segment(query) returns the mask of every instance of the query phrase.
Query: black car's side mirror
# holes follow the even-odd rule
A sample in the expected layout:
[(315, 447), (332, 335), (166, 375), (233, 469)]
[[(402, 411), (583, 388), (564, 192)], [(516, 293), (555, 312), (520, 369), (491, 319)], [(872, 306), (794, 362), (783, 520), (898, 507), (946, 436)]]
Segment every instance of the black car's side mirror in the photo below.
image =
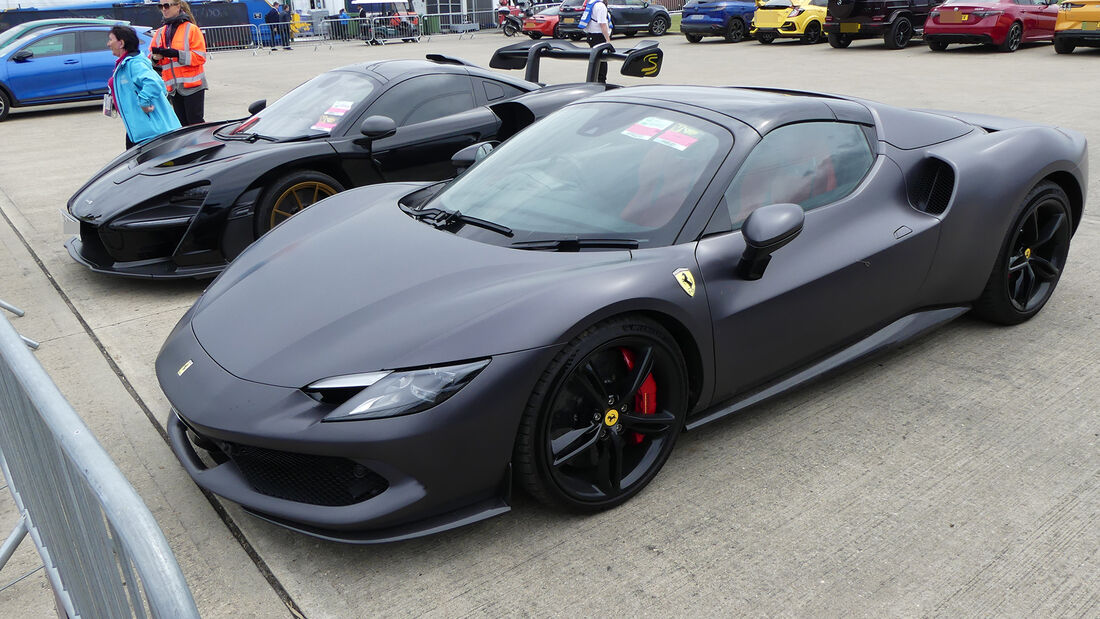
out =
[(451, 160), (452, 166), (460, 173), (477, 162), (485, 158), (494, 148), (496, 142), (488, 141), (486, 142), (481, 142), (465, 147), (454, 154)]
[(24, 62), (29, 59), (35, 54), (30, 50), (21, 50), (13, 55), (12, 59), (17, 62)]
[(789, 243), (802, 231), (805, 217), (804, 210), (799, 205), (782, 203), (761, 207), (752, 212), (743, 224), (741, 231), (746, 243), (746, 247), (737, 266), (737, 276), (747, 280), (756, 280), (761, 278), (770, 260), (772, 253)]
[(248, 106), (248, 111), (250, 115), (254, 115), (265, 109), (267, 104), (266, 99), (260, 100), (254, 102)]
[(378, 115), (372, 115), (363, 120), (360, 127), (360, 132), (366, 137), (372, 140), (382, 139), (394, 135), (397, 129), (395, 121), (389, 117)]

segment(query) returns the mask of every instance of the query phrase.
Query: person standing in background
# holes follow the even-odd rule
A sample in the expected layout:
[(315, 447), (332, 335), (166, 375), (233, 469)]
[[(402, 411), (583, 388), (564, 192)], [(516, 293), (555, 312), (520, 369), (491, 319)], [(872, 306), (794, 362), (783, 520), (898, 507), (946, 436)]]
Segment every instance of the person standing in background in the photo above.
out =
[(272, 7), (265, 15), (264, 20), (268, 28), (271, 37), (272, 51), (277, 51), (279, 40), (279, 35), (281, 16), (280, 14), (279, 1), (272, 2)]
[(291, 39), (291, 12), (289, 2), (284, 2), (280, 16), (280, 27), (284, 42), (284, 46), (283, 49), (288, 50), (293, 49), (290, 45)]
[[(579, 20), (579, 24), (583, 29), (587, 37), (588, 44), (593, 47), (603, 43), (610, 43), (612, 25), (606, 2), (602, 0), (589, 0)], [(599, 63), (598, 82), (606, 82), (608, 67), (606, 60)]]
[(165, 22), (154, 34), (150, 49), (150, 57), (155, 67), (159, 68), (175, 112), (183, 126), (204, 123), (204, 97), (208, 87), (204, 69), (206, 58), (206, 45), (204, 35), (196, 23), (188, 5), (184, 0), (166, 0), (159, 5)]
[(140, 54), (138, 35), (131, 26), (117, 25), (111, 28), (107, 40), (107, 46), (118, 59), (111, 77), (108, 81), (108, 92), (114, 109), (118, 111), (126, 129), (126, 148), (179, 128), (181, 124), (171, 108), (163, 80), (154, 71), (149, 60)]

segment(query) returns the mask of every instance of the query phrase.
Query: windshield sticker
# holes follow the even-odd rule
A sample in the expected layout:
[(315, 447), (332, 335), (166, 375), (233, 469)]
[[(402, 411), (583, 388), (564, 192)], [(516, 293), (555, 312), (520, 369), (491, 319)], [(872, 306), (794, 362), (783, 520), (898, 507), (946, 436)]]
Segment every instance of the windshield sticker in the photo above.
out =
[(699, 140), (699, 138), (703, 133), (699, 130), (688, 126), (681, 123), (677, 123), (653, 139), (654, 142), (674, 148), (680, 151), (684, 151)]
[(642, 140), (650, 140), (663, 130), (668, 128), (673, 125), (673, 121), (656, 117), (646, 117), (621, 132), (624, 136)]
[(331, 132), (339, 121), (353, 106), (355, 102), (347, 101), (336, 101), (323, 113), (318, 121), (309, 128), (316, 130)]

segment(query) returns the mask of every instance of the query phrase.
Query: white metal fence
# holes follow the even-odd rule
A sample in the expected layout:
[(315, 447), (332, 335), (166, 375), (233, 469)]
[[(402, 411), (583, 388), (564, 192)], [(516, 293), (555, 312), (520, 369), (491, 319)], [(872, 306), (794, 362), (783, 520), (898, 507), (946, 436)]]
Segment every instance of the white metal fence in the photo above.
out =
[(69, 617), (158, 617), (176, 619), (199, 617), (194, 600), (164, 536), (146, 506), (63, 396), (5, 317), (0, 317), (0, 465), (20, 514), (17, 525), (0, 549), (0, 570), (26, 536), (30, 536), (41, 557), (61, 610)]

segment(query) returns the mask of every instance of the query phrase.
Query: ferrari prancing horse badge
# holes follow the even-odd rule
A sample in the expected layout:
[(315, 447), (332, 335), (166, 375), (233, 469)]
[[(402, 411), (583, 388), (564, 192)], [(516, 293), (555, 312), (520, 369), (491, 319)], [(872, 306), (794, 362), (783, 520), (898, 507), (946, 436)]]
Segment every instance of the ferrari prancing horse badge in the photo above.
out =
[(682, 268), (674, 271), (673, 274), (677, 281), (686, 293), (690, 296), (694, 296), (696, 287), (693, 275), (689, 269)]

